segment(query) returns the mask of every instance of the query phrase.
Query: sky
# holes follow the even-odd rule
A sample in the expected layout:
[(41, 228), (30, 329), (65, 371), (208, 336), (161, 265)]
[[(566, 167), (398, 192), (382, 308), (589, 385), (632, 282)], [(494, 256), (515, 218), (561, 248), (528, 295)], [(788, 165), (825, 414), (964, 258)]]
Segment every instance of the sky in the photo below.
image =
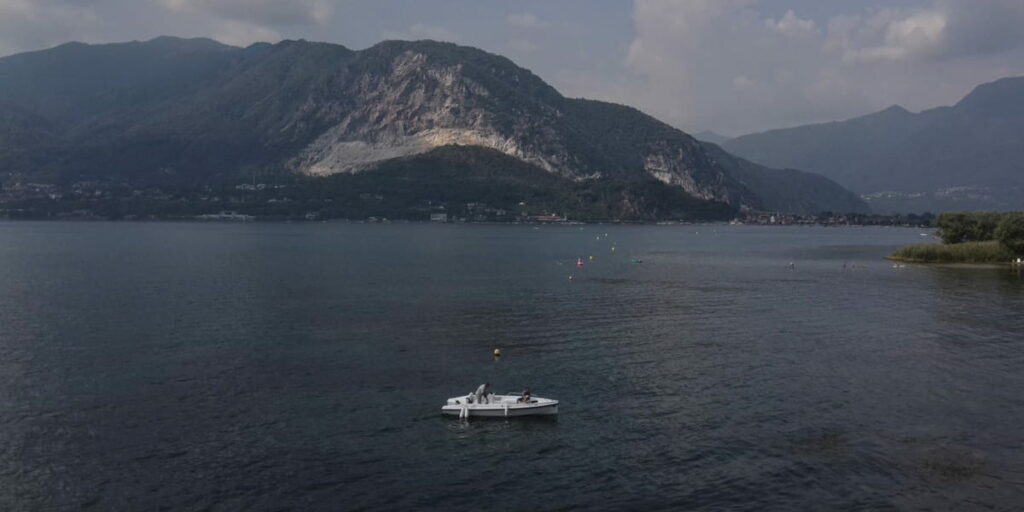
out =
[(290, 39), (322, 40), (361, 50), (385, 39), (435, 39), (473, 46), (511, 58), (569, 96), (625, 103), (690, 133), (708, 129), (731, 136), (769, 129), (850, 118), (898, 104), (915, 111), (954, 103), (976, 85), (1002, 77), (1024, 75), (1024, 0), (523, 0), (517, 1), (429, 0), (0, 0), (0, 55), (44, 49), (69, 41), (100, 43), (146, 40), (162, 35), (213, 38), (233, 46)]

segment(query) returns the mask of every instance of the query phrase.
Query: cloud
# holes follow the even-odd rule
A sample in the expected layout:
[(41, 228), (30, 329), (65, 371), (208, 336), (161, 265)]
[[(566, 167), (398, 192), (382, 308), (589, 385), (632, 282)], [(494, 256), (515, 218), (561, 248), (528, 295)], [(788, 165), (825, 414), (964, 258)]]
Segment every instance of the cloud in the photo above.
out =
[(239, 46), (245, 46), (255, 42), (276, 42), (283, 39), (282, 30), (295, 28), (324, 26), (334, 17), (333, 5), (327, 0), (159, 0), (162, 7), (176, 14), (199, 17), (197, 21), (205, 25), (207, 34), (218, 41)]
[(509, 26), (520, 29), (537, 30), (546, 28), (550, 25), (546, 22), (541, 20), (531, 13), (526, 12), (521, 14), (510, 14), (506, 16), (506, 22)]
[(968, 2), (952, 0), (935, 0), (923, 7), (915, 9), (883, 9), (856, 16), (837, 16), (830, 21), (828, 43), (830, 49), (841, 49), (844, 59), (851, 61), (884, 61), (950, 59), (969, 57), (989, 57), (1024, 47), (1024, 4), (1018, 0), (988, 0), (984, 2)]
[(797, 16), (793, 10), (788, 10), (784, 16), (778, 21), (770, 18), (765, 20), (765, 25), (770, 29), (789, 37), (799, 37), (817, 34), (817, 27), (815, 22), (810, 19), (802, 19)]
[(211, 37), (220, 42), (231, 45), (244, 47), (257, 42), (264, 42), (275, 43), (281, 41), (283, 38), (282, 34), (270, 28), (249, 23), (241, 22), (230, 20), (225, 20), (214, 27)]
[(921, 0), (911, 7), (853, 9), (853, 13), (815, 19), (790, 8), (780, 17), (765, 14), (768, 2), (756, 0), (635, 0), (633, 16), (635, 32), (625, 62), (629, 82), (605, 89), (604, 99), (632, 104), (674, 125), (690, 130), (709, 129), (730, 133), (744, 133), (778, 127), (852, 117), (898, 103), (914, 110), (954, 102), (980, 82), (1024, 72), (1024, 4), (1021, 0), (989, 0), (981, 3), (956, 0)]
[(31, 14), (32, 10), (32, 4), (27, 0), (4, 0), (0, 2), (0, 15), (5, 17), (12, 16), (25, 16)]
[(799, 102), (795, 98), (799, 84), (812, 78), (806, 75), (800, 63), (818, 58), (819, 51), (814, 42), (820, 39), (814, 23), (789, 13), (778, 20), (763, 17), (757, 10), (757, 0), (694, 0), (652, 1), (640, 0), (635, 3), (634, 22), (637, 34), (630, 46), (626, 61), (627, 68), (638, 81), (631, 101), (666, 121), (686, 129), (705, 128), (734, 133), (744, 132), (744, 128), (734, 125), (739, 119), (751, 117), (749, 110), (755, 107), (759, 110), (791, 107)]
[(87, 39), (94, 34), (101, 22), (91, 1), (53, 0), (47, 1), (23, 0), (0, 0), (0, 55), (53, 46), (74, 39)]
[(842, 57), (846, 62), (859, 62), (898, 61), (911, 58), (931, 57), (940, 55), (946, 42), (949, 22), (948, 16), (943, 12), (935, 10), (920, 10), (908, 13), (900, 10), (885, 9), (866, 16), (840, 16), (831, 20), (826, 45), (829, 49), (841, 51)]
[(333, 17), (333, 5), (325, 0), (161, 0), (162, 5), (169, 10), (182, 13), (195, 13), (216, 16), (223, 19), (265, 27), (315, 25), (323, 25)]
[(984, 2), (972, 2), (953, 0), (936, 0), (934, 8), (946, 14), (949, 21), (943, 56), (950, 57), (998, 55), (1005, 52), (1024, 47), (1024, 32), (1021, 28), (1024, 24), (1024, 3), (1019, 0), (988, 0)]
[(734, 78), (732, 82), (734, 89), (741, 90), (747, 90), (752, 89), (756, 87), (756, 83), (748, 77), (744, 75), (741, 75)]
[(423, 39), (427, 39), (439, 41), (457, 42), (461, 39), (459, 35), (441, 26), (421, 23), (415, 23), (404, 31), (385, 31), (381, 34), (383, 39), (418, 40)]

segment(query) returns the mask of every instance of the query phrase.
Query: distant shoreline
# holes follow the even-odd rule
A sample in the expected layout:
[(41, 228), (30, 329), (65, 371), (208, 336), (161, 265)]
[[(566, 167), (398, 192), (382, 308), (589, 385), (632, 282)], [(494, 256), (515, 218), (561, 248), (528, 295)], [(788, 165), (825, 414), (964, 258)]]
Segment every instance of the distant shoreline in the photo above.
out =
[(395, 219), (370, 220), (364, 219), (346, 219), (264, 218), (258, 217), (250, 219), (209, 219), (178, 217), (130, 218), (75, 217), (0, 217), (0, 222), (61, 222), (84, 223), (183, 223), (206, 224), (279, 224), (284, 223), (299, 224), (382, 224), (467, 225), (522, 225), (555, 227), (560, 226), (568, 227), (575, 226), (598, 225), (660, 226), (665, 227), (695, 225), (742, 226), (763, 227), (822, 227), (826, 228), (873, 227), (912, 229), (933, 229), (925, 226), (897, 224), (851, 223), (808, 223), (774, 224), (733, 222), (720, 220), (666, 221), (621, 220), (548, 222), (528, 221), (519, 222), (511, 221), (478, 221), (474, 220), (441, 222), (427, 220)]

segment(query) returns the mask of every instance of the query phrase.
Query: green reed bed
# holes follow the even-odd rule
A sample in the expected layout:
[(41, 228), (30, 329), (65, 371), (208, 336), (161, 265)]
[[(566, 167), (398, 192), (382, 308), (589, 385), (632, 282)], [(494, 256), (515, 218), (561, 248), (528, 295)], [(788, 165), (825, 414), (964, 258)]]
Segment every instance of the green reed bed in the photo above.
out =
[(924, 263), (1006, 263), (1013, 260), (1014, 255), (997, 241), (985, 241), (983, 242), (968, 242), (953, 244), (915, 244), (903, 247), (894, 252), (888, 259), (907, 262)]

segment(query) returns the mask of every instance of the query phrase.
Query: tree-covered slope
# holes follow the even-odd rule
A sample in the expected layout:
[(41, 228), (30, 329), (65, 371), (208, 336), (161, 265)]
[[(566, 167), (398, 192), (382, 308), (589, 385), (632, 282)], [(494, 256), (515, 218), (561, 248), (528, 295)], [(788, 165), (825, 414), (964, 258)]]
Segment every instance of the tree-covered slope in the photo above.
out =
[(714, 144), (704, 143), (705, 148), (730, 175), (749, 189), (758, 191), (759, 209), (784, 212), (814, 212), (863, 213), (868, 211), (860, 197), (823, 176), (794, 169), (774, 169), (761, 166), (730, 154)]
[(557, 213), (576, 220), (597, 221), (653, 221), (661, 219), (700, 220), (727, 220), (736, 213), (736, 208), (724, 203), (693, 198), (680, 189), (651, 178), (640, 180), (603, 179), (578, 181), (559, 176), (490, 148), (452, 145), (433, 149), (425, 153), (383, 161), (368, 172), (336, 174), (322, 179), (317, 188), (328, 194), (346, 197), (349, 203), (362, 203), (380, 216), (392, 218), (424, 218), (429, 211), (448, 211), (455, 215), (466, 215), (465, 205), (472, 203), (491, 209), (503, 209), (510, 215), (521, 211), (535, 213)]

